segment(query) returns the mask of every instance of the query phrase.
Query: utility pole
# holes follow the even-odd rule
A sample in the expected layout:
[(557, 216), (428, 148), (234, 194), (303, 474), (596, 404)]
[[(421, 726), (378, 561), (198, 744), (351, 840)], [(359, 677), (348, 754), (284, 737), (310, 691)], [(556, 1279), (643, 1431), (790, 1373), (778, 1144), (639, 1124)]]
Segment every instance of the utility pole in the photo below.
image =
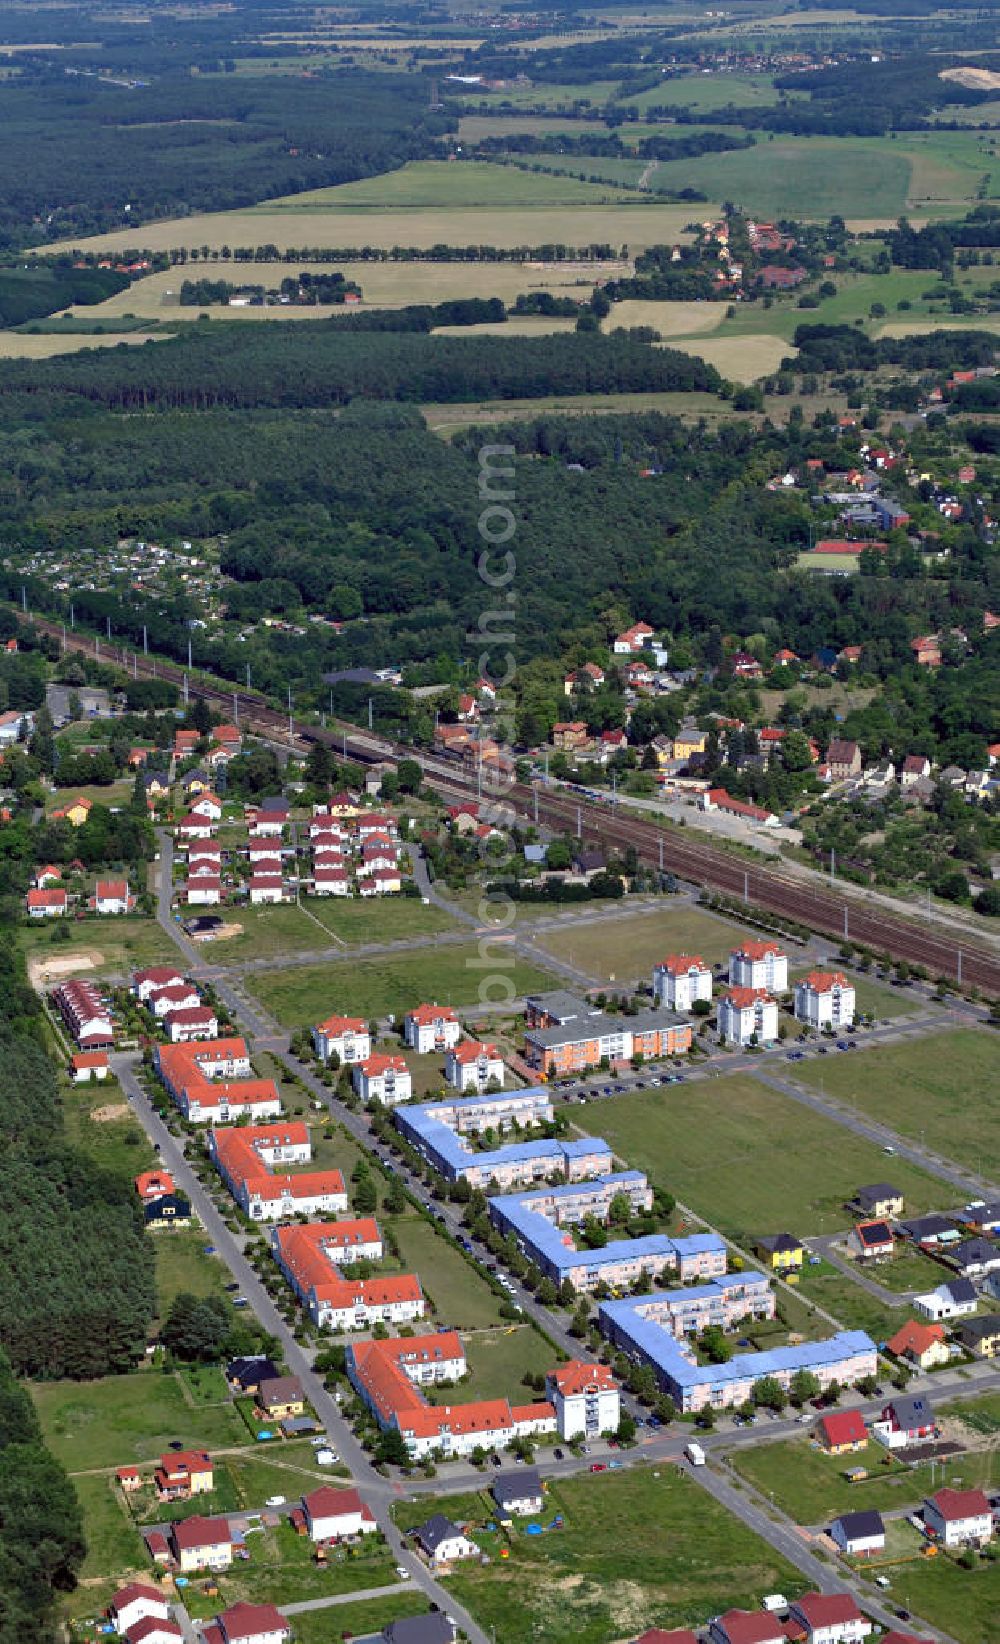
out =
[(188, 655), (188, 669), (191, 670), (193, 666), (192, 653), (192, 641), (189, 634), (187, 643)]
[(148, 655), (148, 636), (146, 624), (143, 624), (143, 651), (144, 655)]
[(844, 928), (843, 932), (845, 941), (849, 938), (849, 911), (847, 906), (845, 904), (844, 911)]
[(27, 612), (27, 606), (26, 587), (22, 582), (21, 594), (22, 602), (22, 608), (25, 613)]
[(75, 613), (73, 604), (71, 601), (70, 610), (70, 626), (71, 630), (75, 628)]
[(288, 713), (288, 730), (289, 740), (291, 741), (293, 733), (293, 721), (292, 712), (293, 702), (291, 688), (289, 684), (287, 693)]
[(249, 661), (246, 666), (246, 686), (248, 693), (250, 690), (250, 666)]
[(234, 689), (233, 694), (233, 704), (234, 724), (238, 726), (238, 693)]
[(831, 879), (834, 879), (836, 870), (835, 861), (835, 851), (833, 847), (831, 847), (830, 856), (830, 875)]
[(664, 844), (662, 836), (661, 836), (658, 843), (659, 861), (659, 868), (662, 873), (664, 864)]
[(368, 703), (368, 728), (370, 732), (373, 730), (373, 698), (369, 696)]
[(111, 620), (109, 615), (106, 620), (106, 630), (107, 638), (110, 642), (111, 636)]
[(959, 947), (957, 954), (957, 981), (960, 987), (962, 983), (962, 951)]
[(539, 820), (538, 799), (538, 793), (537, 784), (533, 788), (534, 814), (534, 821), (537, 828)]
[(745, 869), (744, 874), (744, 900), (747, 904), (749, 901), (749, 871)]
[(185, 706), (187, 706), (189, 699), (189, 685), (187, 672), (185, 672), (183, 676), (183, 695)]
[(65, 621), (62, 625), (62, 652), (65, 653), (67, 646), (67, 634)]
[(577, 839), (582, 839), (582, 815), (581, 808), (578, 804), (576, 814), (577, 819), (576, 824)]

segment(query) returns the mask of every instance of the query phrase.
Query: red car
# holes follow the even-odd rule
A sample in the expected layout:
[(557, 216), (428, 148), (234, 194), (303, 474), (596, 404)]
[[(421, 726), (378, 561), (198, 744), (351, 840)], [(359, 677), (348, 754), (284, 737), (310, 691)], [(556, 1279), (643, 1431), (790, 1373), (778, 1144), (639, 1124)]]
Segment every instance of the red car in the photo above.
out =
[(595, 1462), (590, 1465), (590, 1473), (599, 1473), (607, 1470), (607, 1464), (600, 1462)]

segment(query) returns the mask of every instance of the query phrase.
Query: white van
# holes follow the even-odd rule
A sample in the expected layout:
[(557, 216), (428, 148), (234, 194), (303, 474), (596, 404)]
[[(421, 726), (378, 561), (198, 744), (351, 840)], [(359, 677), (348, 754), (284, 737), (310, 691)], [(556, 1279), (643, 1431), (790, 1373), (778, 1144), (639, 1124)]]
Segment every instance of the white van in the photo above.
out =
[(706, 1457), (703, 1448), (697, 1442), (691, 1442), (685, 1446), (684, 1454), (693, 1466), (702, 1466), (706, 1465)]

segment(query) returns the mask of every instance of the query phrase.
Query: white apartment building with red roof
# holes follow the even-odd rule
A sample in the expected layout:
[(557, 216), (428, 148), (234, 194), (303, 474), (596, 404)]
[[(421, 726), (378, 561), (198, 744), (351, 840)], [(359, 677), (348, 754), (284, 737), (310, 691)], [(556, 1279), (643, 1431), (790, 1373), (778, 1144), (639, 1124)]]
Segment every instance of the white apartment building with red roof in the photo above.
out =
[(841, 971), (812, 970), (795, 984), (794, 997), (794, 1014), (797, 1019), (816, 1029), (830, 1028), (835, 1031), (853, 1025), (856, 1006), (856, 993), (854, 985)]
[(711, 967), (707, 966), (701, 956), (685, 954), (670, 954), (654, 967), (652, 979), (654, 997), (657, 1002), (677, 1011), (690, 1011), (697, 1001), (711, 1001), (713, 977)]
[(209, 1153), (239, 1207), (254, 1221), (276, 1221), (295, 1215), (339, 1215), (349, 1207), (342, 1173), (335, 1169), (294, 1173), (280, 1167), (310, 1162), (311, 1146), (308, 1128), (299, 1121), (278, 1124), (215, 1129), (209, 1135)]
[(341, 1065), (349, 1065), (366, 1060), (372, 1053), (371, 1035), (366, 1019), (334, 1015), (313, 1027), (312, 1032), (313, 1043), (317, 1054), (324, 1062), (328, 1062), (333, 1054), (337, 1056)]
[(749, 940), (730, 953), (729, 980), (732, 985), (745, 988), (764, 989), (772, 993), (783, 993), (788, 987), (788, 956), (778, 943), (770, 940)]
[(384, 1054), (376, 1052), (363, 1061), (355, 1064), (352, 1069), (352, 1083), (355, 1091), (366, 1105), (377, 1101), (387, 1106), (392, 1106), (399, 1102), (411, 1100), (412, 1094), (412, 1076), (403, 1056), (396, 1054)]
[(478, 1093), (484, 1093), (492, 1080), (502, 1087), (505, 1074), (504, 1063), (494, 1044), (472, 1040), (458, 1042), (448, 1050), (445, 1062), (445, 1074), (447, 1082), (455, 1089), (462, 1091), (472, 1090)]
[(443, 1007), (436, 1004), (422, 1004), (407, 1012), (404, 1021), (404, 1036), (406, 1045), (420, 1054), (429, 1054), (454, 1048), (461, 1036), (461, 1024), (455, 1012), (448, 1007)]
[(778, 1036), (778, 1003), (765, 988), (733, 986), (720, 998), (718, 1012), (718, 1028), (720, 1039), (729, 1044), (745, 1046), (751, 1043), (766, 1044), (774, 1042)]

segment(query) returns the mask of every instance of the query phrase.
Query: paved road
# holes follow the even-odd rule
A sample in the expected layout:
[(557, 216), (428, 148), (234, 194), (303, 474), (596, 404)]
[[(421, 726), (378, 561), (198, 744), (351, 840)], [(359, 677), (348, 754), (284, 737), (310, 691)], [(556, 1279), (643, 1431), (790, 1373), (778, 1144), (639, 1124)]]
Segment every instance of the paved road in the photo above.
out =
[[(843, 1240), (843, 1233), (804, 1238), (803, 1242), (807, 1249), (820, 1256), (838, 1269), (856, 1284), (884, 1306), (893, 1309), (911, 1309), (911, 1297), (922, 1292), (916, 1291), (894, 1291), (880, 1284), (856, 1261), (848, 1261), (835, 1246)], [(942, 1265), (939, 1283), (954, 1276), (951, 1270)], [(936, 1288), (929, 1280), (926, 1289)]]
[(369, 1500), (374, 1516), (398, 1562), (410, 1571), (411, 1580), (427, 1598), (454, 1616), (473, 1644), (490, 1644), (486, 1635), (408, 1549), (389, 1512), (393, 1486), (374, 1469), (337, 1405), (244, 1254), (240, 1240), (230, 1232), (186, 1158), (182, 1148), (155, 1111), (135, 1074), (135, 1053), (116, 1053), (112, 1058), (113, 1069), (149, 1137), (158, 1146), (162, 1162), (197, 1211), (207, 1235), (241, 1287), (263, 1327), (279, 1339), (289, 1371), (298, 1377), (317, 1415)]
[[(325, 1609), (337, 1605), (397, 1595), (401, 1591), (405, 1591), (405, 1586), (398, 1581), (391, 1585), (322, 1596), (315, 1599), (283, 1604), (281, 1608), (283, 1615), (289, 1616), (312, 1611)], [(450, 1613), (455, 1614), (453, 1608)]]

